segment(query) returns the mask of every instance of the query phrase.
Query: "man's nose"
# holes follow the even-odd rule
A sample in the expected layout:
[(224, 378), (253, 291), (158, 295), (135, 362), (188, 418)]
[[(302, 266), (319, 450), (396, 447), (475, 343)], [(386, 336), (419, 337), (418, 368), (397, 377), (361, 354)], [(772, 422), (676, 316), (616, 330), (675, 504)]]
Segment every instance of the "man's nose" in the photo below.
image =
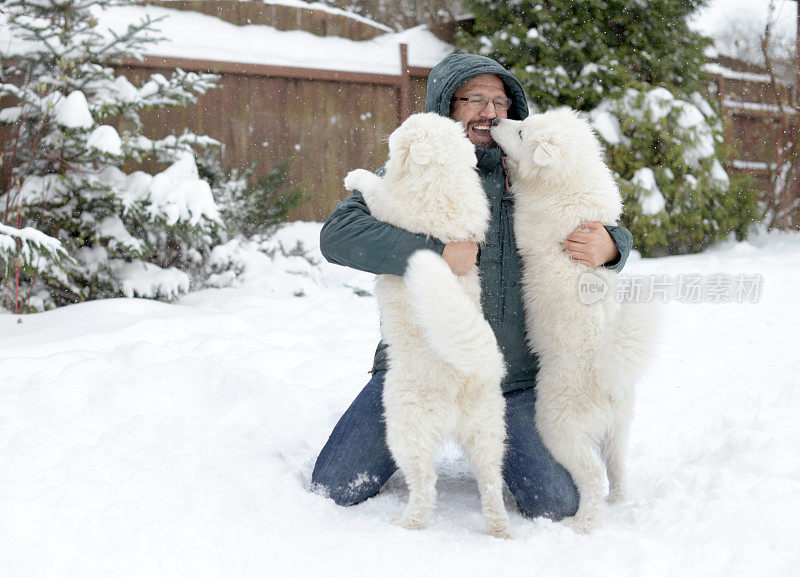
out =
[(484, 108), (481, 112), (480, 116), (486, 118), (492, 119), (498, 117), (498, 113), (493, 100), (489, 100)]

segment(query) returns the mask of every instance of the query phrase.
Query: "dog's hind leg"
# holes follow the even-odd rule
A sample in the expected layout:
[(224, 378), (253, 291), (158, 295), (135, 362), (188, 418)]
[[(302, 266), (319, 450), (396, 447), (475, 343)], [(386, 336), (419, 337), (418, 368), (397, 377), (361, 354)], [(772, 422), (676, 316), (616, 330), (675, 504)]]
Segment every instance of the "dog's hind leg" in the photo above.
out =
[(620, 414), (615, 415), (615, 421), (604, 437), (601, 447), (601, 453), (606, 465), (609, 485), (608, 503), (614, 503), (619, 502), (625, 499), (627, 489), (626, 482), (626, 476), (627, 448), (631, 417), (630, 412), (620, 408)]
[[(406, 439), (403, 448), (393, 452), (394, 459), (404, 473), (409, 492), (409, 501), (404, 511), (396, 522), (403, 527), (409, 529), (421, 529), (425, 527), (432, 513), (436, 500), (436, 485), (437, 477), (433, 464), (433, 447), (428, 447), (413, 443)], [(406, 431), (407, 436), (410, 431)]]
[(582, 438), (576, 441), (572, 439), (564, 445), (572, 445), (564, 451), (553, 451), (553, 456), (569, 471), (578, 490), (579, 496), (579, 506), (575, 516), (564, 519), (564, 523), (572, 528), (578, 533), (587, 533), (595, 523), (603, 501), (603, 497), (605, 474), (604, 468), (599, 460), (592, 450), (592, 439), (583, 435), (577, 435)]
[(602, 444), (602, 454), (606, 465), (609, 485), (609, 494), (607, 500), (610, 503), (615, 503), (624, 500), (626, 495), (626, 471), (625, 460), (626, 462), (625, 449), (626, 442), (623, 438), (626, 434), (616, 431), (609, 434)]
[(447, 413), (439, 407), (428, 406), (406, 388), (405, 393), (397, 396), (391, 394), (393, 389), (384, 389), (384, 402), (387, 426), (387, 442), (395, 462), (404, 473), (409, 492), (409, 502), (404, 512), (395, 522), (408, 529), (422, 529), (429, 519), (436, 501), (436, 475), (433, 464), (435, 448), (442, 435), (442, 423), (436, 421), (437, 415), (446, 418)]
[(509, 519), (503, 499), (503, 488), (504, 484), (502, 472), (505, 442), (504, 402), (499, 390), (499, 383), (495, 383), (497, 390), (479, 395), (462, 408), (462, 415), (459, 427), (459, 438), (472, 466), (480, 491), (483, 514), (486, 520), (488, 533), (496, 537), (507, 538), (512, 537), (509, 527)]
[(605, 480), (605, 468), (594, 452), (595, 440), (584, 428), (576, 426), (581, 417), (570, 410), (562, 411), (546, 402), (541, 393), (537, 401), (535, 420), (537, 428), (543, 441), (553, 456), (570, 474), (579, 494), (579, 506), (575, 515), (562, 521), (579, 533), (586, 533), (594, 523), (599, 512), (603, 499)]

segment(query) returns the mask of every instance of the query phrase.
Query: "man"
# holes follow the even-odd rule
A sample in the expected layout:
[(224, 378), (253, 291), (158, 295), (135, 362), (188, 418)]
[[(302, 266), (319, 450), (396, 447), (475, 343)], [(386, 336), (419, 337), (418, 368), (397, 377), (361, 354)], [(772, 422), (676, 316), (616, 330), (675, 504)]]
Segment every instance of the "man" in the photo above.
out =
[[(361, 194), (356, 191), (338, 205), (321, 230), (321, 250), (328, 261), (377, 274), (402, 275), (409, 257), (417, 250), (428, 249), (439, 252), (457, 276), (480, 266), (483, 311), (497, 338), (507, 365), (507, 375), (502, 384), (506, 402), (507, 446), (503, 476), (523, 515), (544, 516), (557, 520), (576, 513), (579, 495), (568, 472), (554, 460), (540, 440), (534, 425), (536, 358), (527, 348), (524, 315), (520, 289), (521, 263), (516, 251), (513, 228), (513, 200), (507, 188), (501, 150), (494, 144), (489, 129), (492, 118), (524, 118), (529, 114), (522, 85), (496, 61), (477, 55), (449, 55), (432, 70), (428, 80), (425, 111), (450, 117), (462, 123), (469, 139), (475, 144), (480, 178), (490, 203), (492, 215), (485, 243), (480, 247), (469, 241), (442, 244), (439, 240), (409, 233), (372, 218)], [(381, 389), (387, 366), (385, 344), (380, 342), (374, 358), (372, 378), (339, 421), (318, 458), (312, 477), (312, 487), (343, 505), (356, 504), (376, 494), (397, 468), (386, 445)], [(565, 239), (565, 249), (575, 261), (591, 267), (606, 266), (618, 271), (623, 266), (632, 246), (632, 236), (624, 227), (605, 227), (598, 223), (585, 223)]]

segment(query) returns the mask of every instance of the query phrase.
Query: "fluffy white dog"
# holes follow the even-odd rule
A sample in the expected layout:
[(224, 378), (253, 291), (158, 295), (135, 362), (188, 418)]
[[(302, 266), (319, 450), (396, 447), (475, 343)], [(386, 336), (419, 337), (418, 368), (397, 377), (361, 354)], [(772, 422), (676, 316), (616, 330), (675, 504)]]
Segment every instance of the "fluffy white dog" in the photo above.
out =
[[(562, 245), (566, 237), (582, 223), (597, 221), (613, 226), (621, 213), (621, 198), (613, 177), (603, 159), (602, 147), (587, 121), (570, 109), (563, 108), (532, 116), (523, 121), (498, 120), (491, 130), (492, 136), (507, 154), (506, 163), (515, 204), (514, 221), (516, 244), (523, 260), (523, 296), (529, 345), (541, 360), (536, 385), (537, 397), (535, 423), (544, 442), (555, 458), (569, 471), (578, 489), (581, 500), (576, 515), (566, 521), (579, 533), (589, 529), (597, 516), (603, 497), (605, 477), (603, 464), (594, 451), (598, 445), (607, 471), (611, 502), (625, 497), (625, 454), (634, 401), (634, 384), (642, 371), (655, 338), (655, 311), (648, 305), (619, 306), (614, 299), (615, 273), (605, 268), (591, 269), (572, 261)], [(598, 300), (580, 291), (588, 289), (604, 289), (606, 297)]]
[[(389, 365), (383, 393), (388, 446), (410, 489), (409, 502), (398, 523), (407, 528), (422, 528), (428, 520), (436, 501), (436, 475), (433, 464), (435, 449), (442, 438), (455, 434), (468, 456), (477, 479), (489, 534), (509, 538), (508, 517), (502, 498), (502, 467), (505, 444), (504, 400), (499, 386), (506, 369), (492, 329), (481, 313), (479, 276), (476, 268), (457, 278), (443, 259), (433, 251), (419, 251), (412, 256), (404, 276), (378, 275), (375, 290), (380, 309), (382, 336), (388, 344)], [(412, 115), (389, 137), (389, 158), (383, 178), (363, 170), (354, 170), (345, 179), (346, 189), (361, 191), (373, 217), (408, 231), (433, 236), (445, 243), (466, 240), (483, 242), (490, 216), (488, 203), (477, 173), (474, 147), (466, 137), (462, 126), (449, 118), (430, 113)]]

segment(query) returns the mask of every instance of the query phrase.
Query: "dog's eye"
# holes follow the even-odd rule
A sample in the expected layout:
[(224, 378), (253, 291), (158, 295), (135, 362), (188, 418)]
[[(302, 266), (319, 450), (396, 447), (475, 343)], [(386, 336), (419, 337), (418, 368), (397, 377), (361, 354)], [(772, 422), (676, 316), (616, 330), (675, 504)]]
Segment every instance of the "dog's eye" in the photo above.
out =
[(518, 132), (518, 134), (521, 140), (522, 138), (522, 130), (521, 128)]

